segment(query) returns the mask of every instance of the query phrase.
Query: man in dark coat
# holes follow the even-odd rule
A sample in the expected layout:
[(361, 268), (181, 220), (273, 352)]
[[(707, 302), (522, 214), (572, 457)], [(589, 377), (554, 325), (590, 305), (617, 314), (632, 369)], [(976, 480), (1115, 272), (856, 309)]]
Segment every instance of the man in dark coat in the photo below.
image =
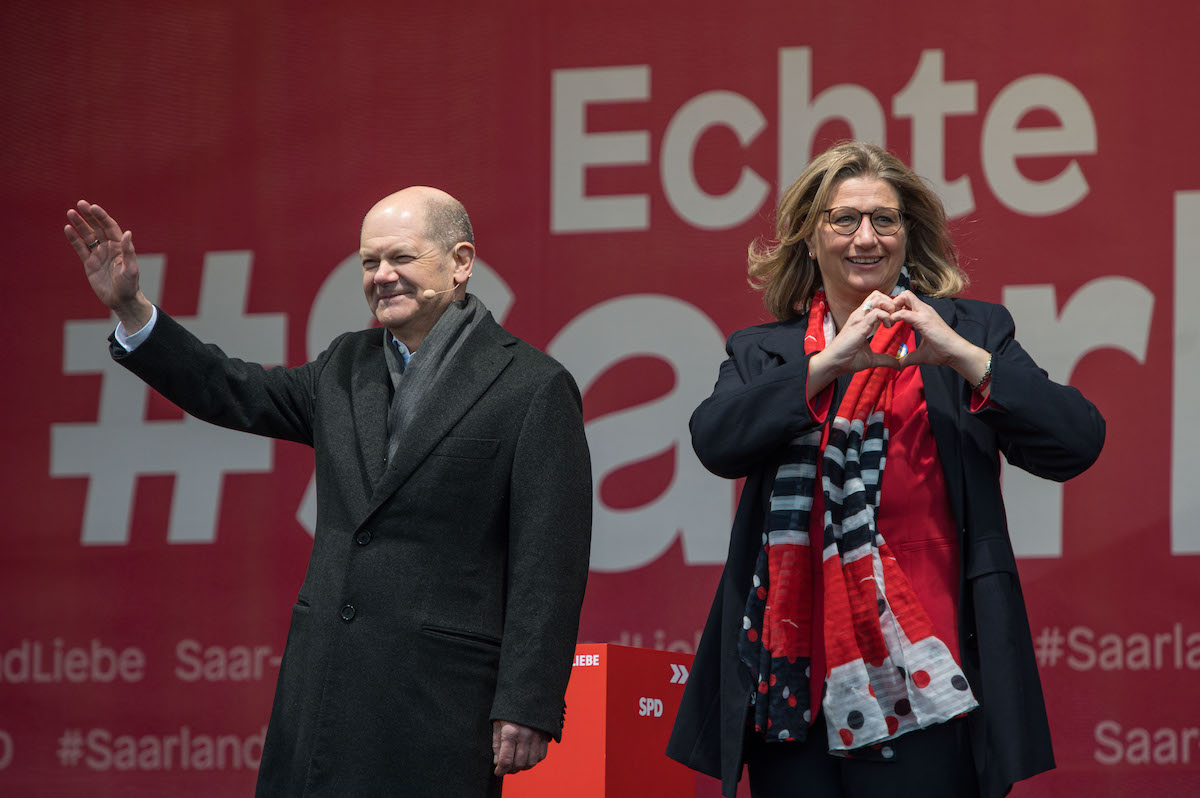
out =
[(588, 567), (592, 490), (578, 388), (563, 366), (504, 331), (466, 287), (476, 253), (470, 223), (460, 203), (439, 190), (415, 186), (380, 200), (366, 216), (361, 231), (364, 294), (382, 329), (345, 333), (315, 360), (295, 368), (268, 369), (236, 360), (197, 340), (141, 294), (132, 237), (98, 206), (81, 201), (68, 215), (67, 238), (83, 262), (93, 291), (121, 320), (111, 344), (112, 356), (185, 411), (221, 426), (312, 445), (315, 449), (318, 514), (312, 557), (293, 614), (260, 768), (259, 796), (499, 795), (502, 775), (532, 767), (545, 756), (548, 740), (561, 735), (565, 694)]

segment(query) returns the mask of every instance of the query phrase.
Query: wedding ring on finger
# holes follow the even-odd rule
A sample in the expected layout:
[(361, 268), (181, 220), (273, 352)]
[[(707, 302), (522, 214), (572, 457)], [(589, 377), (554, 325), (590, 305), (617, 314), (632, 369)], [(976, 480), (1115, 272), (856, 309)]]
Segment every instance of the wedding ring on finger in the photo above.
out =
[(97, 239), (87, 244), (87, 249), (91, 250), (95, 249), (100, 243), (100, 241), (97, 237)]
[(867, 311), (871, 311), (873, 307), (873, 305), (872, 301), (868, 300), (865, 304), (865, 310)]

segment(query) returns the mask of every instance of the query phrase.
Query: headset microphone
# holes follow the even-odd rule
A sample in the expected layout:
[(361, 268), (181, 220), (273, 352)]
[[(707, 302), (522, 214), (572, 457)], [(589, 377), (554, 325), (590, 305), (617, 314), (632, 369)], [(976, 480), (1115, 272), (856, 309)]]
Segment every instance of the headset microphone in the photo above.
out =
[(454, 291), (458, 286), (453, 284), (452, 287), (441, 291), (435, 291), (432, 289), (425, 289), (421, 295), (424, 299), (431, 299), (441, 294)]

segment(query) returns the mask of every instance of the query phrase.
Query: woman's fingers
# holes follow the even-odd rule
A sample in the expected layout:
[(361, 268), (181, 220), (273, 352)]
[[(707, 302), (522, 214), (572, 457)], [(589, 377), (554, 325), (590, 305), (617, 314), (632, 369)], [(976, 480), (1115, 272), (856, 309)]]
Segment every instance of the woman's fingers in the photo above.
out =
[(879, 291), (873, 291), (858, 308), (865, 313), (869, 313), (878, 310), (882, 310), (888, 313), (892, 312), (898, 307), (892, 297)]
[(868, 367), (882, 367), (897, 370), (903, 369), (904, 365), (901, 360), (892, 355), (872, 351), (869, 356), (870, 362)]
[(923, 341), (922, 344), (911, 351), (900, 357), (895, 359), (899, 369), (904, 369), (913, 366), (918, 366), (927, 363), (926, 357), (929, 352)]
[(910, 290), (905, 290), (892, 299), (897, 308), (921, 309), (928, 306), (922, 301)]

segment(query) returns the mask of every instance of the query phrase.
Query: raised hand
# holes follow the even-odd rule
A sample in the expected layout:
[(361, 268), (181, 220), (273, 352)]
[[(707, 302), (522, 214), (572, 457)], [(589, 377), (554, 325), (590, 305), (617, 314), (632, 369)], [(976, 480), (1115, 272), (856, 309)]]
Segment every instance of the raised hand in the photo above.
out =
[(148, 322), (152, 314), (152, 305), (141, 292), (139, 286), (139, 270), (130, 232), (121, 230), (117, 222), (99, 206), (80, 200), (75, 208), (67, 211), (68, 224), (63, 228), (66, 238), (84, 265), (85, 273), (96, 296), (119, 317), (128, 332), (135, 332)]

